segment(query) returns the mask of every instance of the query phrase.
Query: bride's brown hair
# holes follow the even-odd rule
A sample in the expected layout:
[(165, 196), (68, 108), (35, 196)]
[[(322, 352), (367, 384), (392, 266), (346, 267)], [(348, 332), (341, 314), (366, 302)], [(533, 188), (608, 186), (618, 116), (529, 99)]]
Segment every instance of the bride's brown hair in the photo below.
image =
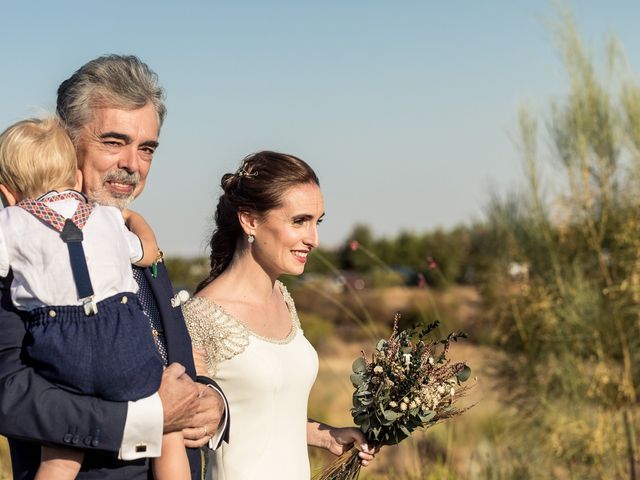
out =
[(210, 273), (197, 287), (196, 292), (204, 288), (227, 268), (238, 245), (238, 241), (244, 234), (238, 218), (238, 212), (248, 212), (263, 216), (273, 209), (281, 206), (282, 196), (289, 188), (310, 183), (319, 185), (319, 181), (314, 171), (306, 162), (295, 156), (271, 151), (262, 151), (246, 157), (237, 172), (224, 174), (220, 183), (223, 193), (219, 198), (214, 217), (215, 225), (210, 242)]

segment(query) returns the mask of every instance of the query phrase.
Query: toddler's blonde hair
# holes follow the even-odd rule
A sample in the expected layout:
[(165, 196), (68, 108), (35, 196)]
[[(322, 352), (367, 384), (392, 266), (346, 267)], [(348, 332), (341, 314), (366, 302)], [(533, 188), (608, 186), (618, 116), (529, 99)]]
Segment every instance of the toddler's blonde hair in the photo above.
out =
[(54, 189), (71, 188), (75, 185), (77, 165), (75, 149), (63, 125), (57, 117), (52, 117), (41, 119), (29, 119), (17, 122), (5, 130), (0, 136), (0, 183), (14, 190), (24, 197), (34, 198)]

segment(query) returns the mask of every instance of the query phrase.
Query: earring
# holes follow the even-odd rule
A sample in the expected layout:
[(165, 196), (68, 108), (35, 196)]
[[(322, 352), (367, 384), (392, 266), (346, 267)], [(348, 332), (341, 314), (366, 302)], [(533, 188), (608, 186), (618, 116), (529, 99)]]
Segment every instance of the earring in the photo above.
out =
[(250, 244), (254, 243), (255, 239), (255, 236), (253, 234), (249, 234), (247, 237), (247, 240), (249, 244)]

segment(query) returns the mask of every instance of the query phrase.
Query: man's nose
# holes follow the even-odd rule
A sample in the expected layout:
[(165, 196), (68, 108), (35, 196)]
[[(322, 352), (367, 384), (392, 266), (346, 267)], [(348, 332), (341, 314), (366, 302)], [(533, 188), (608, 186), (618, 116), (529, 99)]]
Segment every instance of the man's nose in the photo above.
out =
[(137, 149), (133, 146), (127, 146), (127, 148), (123, 149), (121, 156), (120, 155), (118, 166), (123, 169), (127, 170), (128, 172), (133, 173), (138, 172), (139, 168), (139, 162), (138, 153)]

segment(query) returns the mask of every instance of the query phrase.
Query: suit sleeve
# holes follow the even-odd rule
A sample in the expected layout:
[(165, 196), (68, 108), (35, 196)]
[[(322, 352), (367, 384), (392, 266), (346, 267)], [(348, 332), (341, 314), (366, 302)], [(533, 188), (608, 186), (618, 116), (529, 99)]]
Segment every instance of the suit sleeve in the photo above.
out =
[(0, 433), (8, 437), (44, 444), (54, 444), (117, 454), (120, 448), (127, 414), (127, 402), (111, 402), (92, 397), (73, 394), (52, 384), (36, 373), (33, 368), (26, 364), (21, 354), (26, 332), (23, 321), (11, 303), (9, 291), (10, 277), (0, 279)]

